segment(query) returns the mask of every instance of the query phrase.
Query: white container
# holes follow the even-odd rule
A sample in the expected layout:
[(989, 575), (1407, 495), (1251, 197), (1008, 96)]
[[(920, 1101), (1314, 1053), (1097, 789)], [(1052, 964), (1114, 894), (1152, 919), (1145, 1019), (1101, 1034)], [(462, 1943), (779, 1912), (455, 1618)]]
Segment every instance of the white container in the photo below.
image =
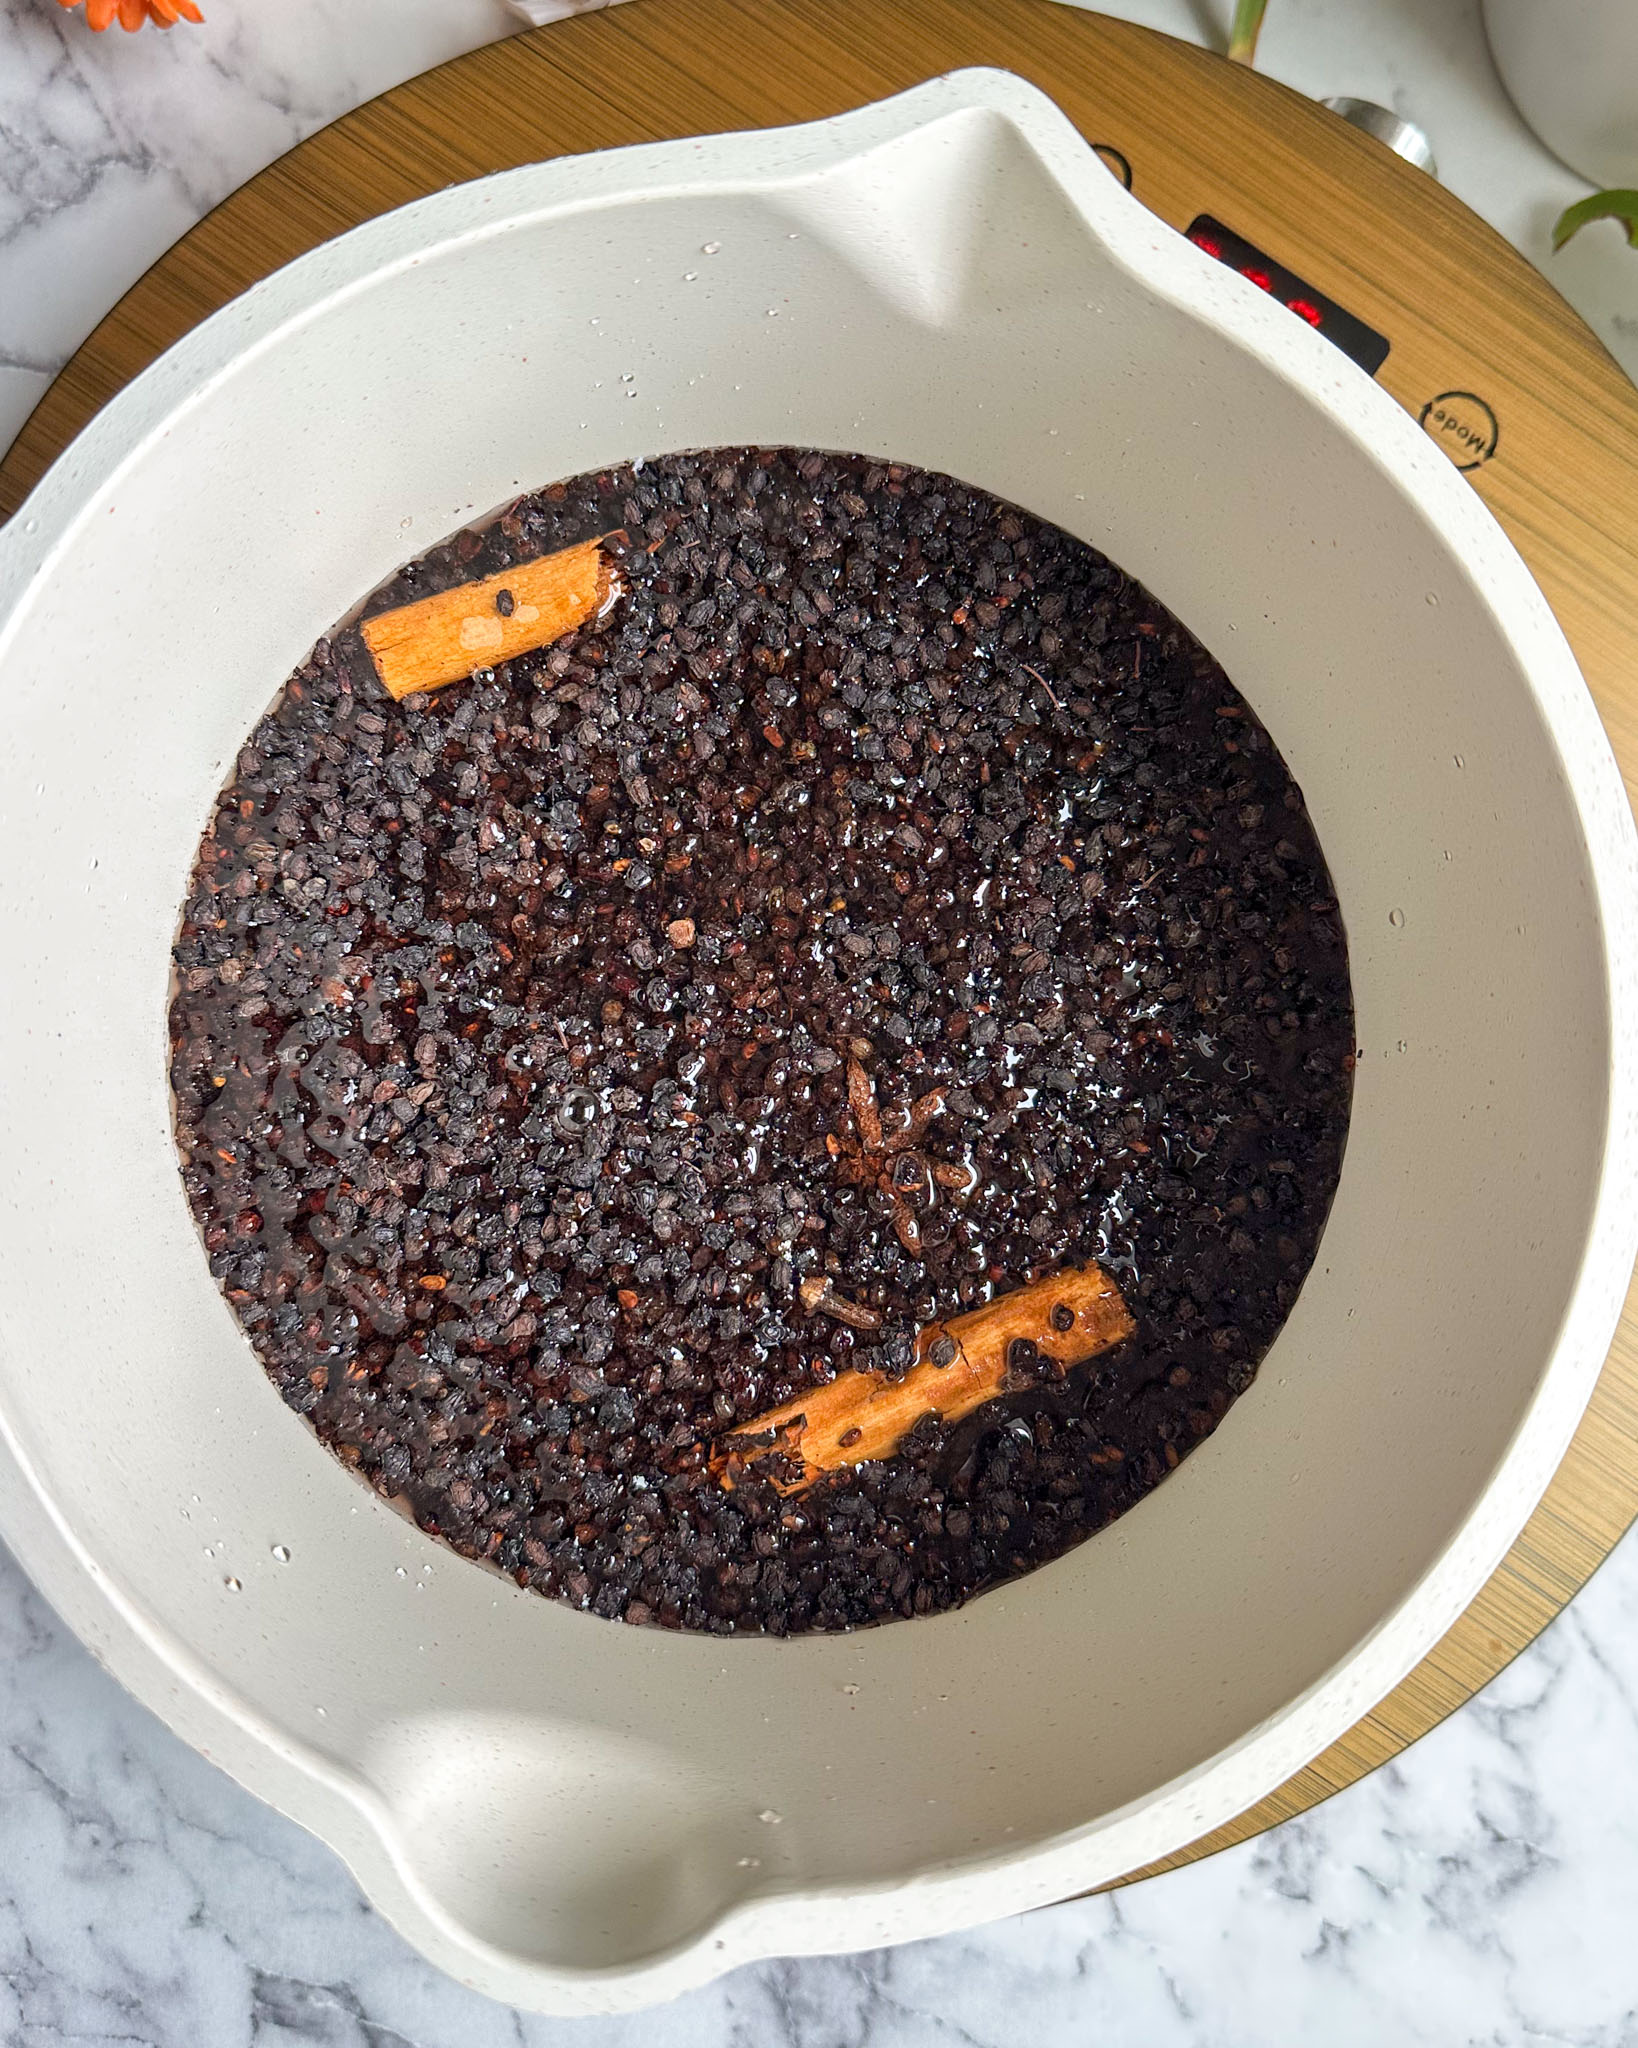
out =
[(1564, 163), (1598, 186), (1638, 186), (1638, 0), (1483, 0), (1484, 23), (1497, 68), (1516, 108), (1539, 137)]
[[(97, 1655), (189, 1741), (341, 1851), (374, 1901), (431, 1957), (496, 1997), (561, 2012), (631, 2008), (758, 1956), (907, 1940), (1055, 1899), (1161, 1856), (1254, 1802), (1379, 1700), (1453, 1620), (1517, 1533), (1573, 1432), (1617, 1320), (1637, 1232), (1633, 1074), (1613, 1057), (1638, 1029), (1633, 822), (1594, 710), (1547, 605), (1480, 501), (1402, 411), (1322, 338), (1144, 212), (1033, 88), (979, 71), (809, 129), (673, 144), (526, 169), (438, 195), (310, 255), (203, 324), (98, 417), (0, 537), (0, 675), (10, 744), (0, 762), (0, 949), (14, 994), (0, 1021), (0, 1533)], [(839, 1638), (723, 1641), (615, 1626), (522, 1591), (440, 1547), (358, 1485), (278, 1400), (208, 1275), (174, 1162), (164, 1065), (169, 948), (198, 833), (237, 745), (311, 642), (405, 556), (526, 486), (661, 450), (743, 442), (821, 444), (944, 468), (1067, 525), (1149, 584), (1228, 665), (1304, 786), (1349, 927), (1362, 1058), (1345, 1171), (1316, 1265), (1255, 1386), (1179, 1472), (1104, 1535), (959, 1612)]]

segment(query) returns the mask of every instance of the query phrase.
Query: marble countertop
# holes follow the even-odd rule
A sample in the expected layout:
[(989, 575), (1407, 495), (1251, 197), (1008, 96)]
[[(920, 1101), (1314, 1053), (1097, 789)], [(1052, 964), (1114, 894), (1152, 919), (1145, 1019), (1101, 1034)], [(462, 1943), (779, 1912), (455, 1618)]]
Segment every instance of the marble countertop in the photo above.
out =
[[(1456, 2048), (1630, 2048), (1638, 2039), (1632, 1929), (1638, 1904), (1638, 1538), (1630, 1537), (1567, 1613), (1477, 1699), (1396, 1762), (1304, 1818), (1186, 1871), (963, 1936), (876, 1954), (761, 1965), (636, 2020), (560, 2022), (518, 2014), (465, 1991), (416, 1957), (369, 1907), (332, 1854), (186, 1749), (113, 1685), (0, 1552), (0, 2041), (10, 2048), (143, 2043), (155, 2048), (637, 2048), (999, 2048), (1140, 2042), (1147, 2048)], [(10, 439), (56, 369), (122, 290), (211, 203), (314, 128), (400, 79), (520, 25), (507, 0), (205, 0), (205, 29), (95, 39), (48, 0), (0, 0), (0, 447)], [(1547, 232), (1558, 208), (1587, 189), (1523, 129), (1489, 67), (1475, 0), (1273, 0), (1261, 67), (1306, 92), (1370, 97), (1416, 119), (1431, 135), (1445, 183), (1543, 266), (1630, 372), (1638, 373), (1638, 263), (1609, 229), (1550, 259)], [(1220, 46), (1230, 0), (1118, 0), (1111, 11)], [(536, 19), (571, 10), (557, 0), (528, 0)]]

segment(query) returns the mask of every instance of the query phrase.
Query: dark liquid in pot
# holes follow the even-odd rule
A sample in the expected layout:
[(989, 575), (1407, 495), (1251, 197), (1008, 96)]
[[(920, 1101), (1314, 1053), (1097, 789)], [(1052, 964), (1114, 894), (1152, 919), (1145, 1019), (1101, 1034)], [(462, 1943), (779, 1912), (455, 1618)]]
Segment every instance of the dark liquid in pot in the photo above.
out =
[[(945, 1609), (1090, 1537), (1165, 1477), (1246, 1389), (1309, 1269), (1339, 1172), (1352, 1088), (1353, 1030), (1344, 930), (1299, 789), (1221, 668), (1154, 599), (1093, 550), (984, 492), (916, 469), (794, 450), (686, 455), (551, 487), (415, 563), (366, 607), (372, 613), (621, 526), (628, 594), (598, 627), (428, 698), (391, 703), (352, 630), (315, 649), (243, 749), (199, 852), (178, 944), (170, 1036), (183, 1177), (218, 1281), (276, 1386), (340, 1458), (459, 1549), (598, 1615), (715, 1631), (828, 1629)], [(1120, 1284), (1137, 1332), (1087, 1368), (992, 1402), (949, 1431), (929, 1419), (894, 1456), (785, 1497), (752, 1474), (727, 1494), (705, 1466), (712, 1440), (844, 1368), (905, 1369), (919, 1325), (1091, 1256)], [(887, 1190), (862, 1160), (844, 1076), (856, 1058), (885, 1113), (940, 1090), (943, 1104)], [(816, 1272), (881, 1318), (872, 1331), (803, 1312), (798, 1285)]]

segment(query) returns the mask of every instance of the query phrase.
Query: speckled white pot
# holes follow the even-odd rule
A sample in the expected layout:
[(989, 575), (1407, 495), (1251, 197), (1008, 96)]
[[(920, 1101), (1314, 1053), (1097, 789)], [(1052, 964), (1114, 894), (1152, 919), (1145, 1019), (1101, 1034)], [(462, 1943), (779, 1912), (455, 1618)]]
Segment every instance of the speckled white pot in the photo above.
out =
[[(1612, 1055), (1635, 1039), (1635, 834), (1602, 730), (1549, 609), (1479, 500), (1395, 404), (1327, 343), (1129, 199), (1045, 98), (1007, 75), (976, 72), (810, 129), (666, 145), (528, 169), (441, 194), (305, 257), (203, 325), (101, 414), (0, 537), (0, 947), (13, 995), (0, 1020), (0, 1532), (96, 1653), (181, 1734), (339, 1849), (378, 1905), (449, 1971), (503, 1999), (563, 2012), (631, 2008), (759, 1955), (905, 1940), (1051, 1900), (1157, 1857), (1258, 1799), (1386, 1692), (1456, 1616), (1519, 1529), (1574, 1429), (1615, 1323), (1638, 1233), (1633, 1076)], [(713, 1641), (614, 1626), (527, 1594), (441, 1549), (359, 1486), (277, 1400), (208, 1276), (172, 1159), (164, 1066), (168, 948), (198, 831), (239, 742), (309, 644), (406, 555), (526, 485), (660, 450), (747, 440), (841, 446), (953, 470), (1077, 531), (1143, 579), (1225, 660), (1306, 788), (1350, 931), (1363, 1056), (1345, 1173), (1317, 1264), (1258, 1381), (1208, 1443), (1134, 1513), (1065, 1559), (956, 1613), (839, 1639)]]
[(1491, 51), (1507, 91), (1527, 123), (1557, 156), (1587, 179), (1600, 186), (1638, 186), (1638, 0), (1483, 0), (1483, 16)]

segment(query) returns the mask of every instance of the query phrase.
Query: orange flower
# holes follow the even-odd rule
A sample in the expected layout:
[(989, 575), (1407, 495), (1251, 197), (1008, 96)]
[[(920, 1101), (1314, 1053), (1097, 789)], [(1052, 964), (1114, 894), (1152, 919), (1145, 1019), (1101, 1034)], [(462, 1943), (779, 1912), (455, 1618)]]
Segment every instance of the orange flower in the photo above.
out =
[[(163, 28), (169, 28), (182, 18), (197, 24), (204, 19), (195, 0), (85, 0), (86, 20), (92, 31), (100, 32), (108, 28), (116, 18), (126, 31), (135, 31), (150, 21)], [(80, 4), (80, 0), (58, 0), (59, 5), (72, 8)]]

